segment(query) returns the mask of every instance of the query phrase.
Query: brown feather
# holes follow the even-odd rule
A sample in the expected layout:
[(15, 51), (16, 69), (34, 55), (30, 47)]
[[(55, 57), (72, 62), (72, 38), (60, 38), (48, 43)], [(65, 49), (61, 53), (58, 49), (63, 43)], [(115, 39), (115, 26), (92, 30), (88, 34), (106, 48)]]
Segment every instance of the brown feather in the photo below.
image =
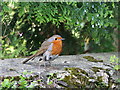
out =
[(28, 60), (27, 58), (26, 60), (22, 62), (24, 64), (30, 60), (35, 58), (35, 57), (40, 55), (44, 53), (48, 48), (51, 43), (52, 42), (48, 42), (47, 40), (45, 41), (41, 44), (41, 45), (40, 49), (33, 55), (32, 54), (29, 58), (28, 56)]

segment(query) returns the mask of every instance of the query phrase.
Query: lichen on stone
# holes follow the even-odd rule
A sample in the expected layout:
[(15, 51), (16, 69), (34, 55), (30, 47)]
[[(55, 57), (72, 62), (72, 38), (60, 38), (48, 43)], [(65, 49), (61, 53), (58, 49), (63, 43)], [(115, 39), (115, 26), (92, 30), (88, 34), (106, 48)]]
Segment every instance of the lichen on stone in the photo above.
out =
[(103, 62), (103, 60), (98, 60), (91, 56), (84, 56), (83, 58), (87, 59), (88, 61), (95, 62)]

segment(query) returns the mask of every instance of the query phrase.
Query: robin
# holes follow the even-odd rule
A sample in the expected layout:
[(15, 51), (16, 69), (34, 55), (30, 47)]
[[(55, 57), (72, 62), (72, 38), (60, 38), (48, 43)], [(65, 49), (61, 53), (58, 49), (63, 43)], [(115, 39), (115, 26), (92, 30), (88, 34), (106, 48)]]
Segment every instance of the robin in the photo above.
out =
[(36, 52), (37, 53), (33, 55), (29, 57), (29, 58), (24, 61), (23, 60), (23, 64), (24, 64), (30, 60), (35, 58), (35, 57), (40, 55), (43, 54), (43, 60), (47, 61), (51, 59), (54, 59), (58, 57), (62, 50), (62, 40), (64, 40), (64, 38), (63, 38), (59, 35), (53, 35), (53, 36), (46, 40), (42, 43), (40, 49)]

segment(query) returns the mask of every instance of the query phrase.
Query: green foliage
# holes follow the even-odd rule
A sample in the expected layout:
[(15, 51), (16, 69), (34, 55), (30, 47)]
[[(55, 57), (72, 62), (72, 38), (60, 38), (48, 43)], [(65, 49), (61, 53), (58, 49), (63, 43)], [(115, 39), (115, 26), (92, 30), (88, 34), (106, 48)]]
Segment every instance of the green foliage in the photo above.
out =
[(14, 80), (13, 82), (11, 78), (11, 80), (7, 79), (3, 79), (5, 80), (1, 83), (1, 85), (0, 89), (4, 89), (2, 90), (7, 89), (13, 88), (12, 87), (14, 83)]
[(120, 61), (119, 58), (114, 55), (110, 57), (110, 62), (115, 64), (114, 68), (115, 70), (119, 70), (120, 68), (120, 64), (119, 66)]
[(120, 65), (115, 65), (114, 68), (115, 70), (119, 70), (120, 69)]
[[(116, 56), (114, 55), (110, 57), (110, 61), (113, 65), (114, 63), (114, 65), (113, 69), (117, 70), (119, 73), (120, 67), (120, 59)], [(118, 77), (117, 82), (120, 82), (120, 78), (119, 79)]]
[[(74, 47), (77, 49), (73, 51), (71, 47), (69, 51), (67, 47), (63, 52), (65, 54), (75, 54), (82, 53), (84, 49), (84, 42), (85, 38), (89, 38), (90, 40), (91, 47), (96, 49), (93, 49), (93, 52), (114, 51), (115, 49), (113, 45), (113, 38), (112, 36), (114, 32), (114, 29), (117, 28), (117, 19), (116, 17), (118, 16), (117, 12), (118, 4), (113, 2), (111, 3), (97, 2), (93, 3), (83, 2), (43, 2), (4, 2), (0, 4), (4, 7), (3, 8), (2, 12), (0, 12), (1, 17), (2, 15), (2, 24), (3, 22), (2, 29), (3, 29), (2, 36), (3, 40), (0, 42), (2, 42), (3, 52), (2, 57), (6, 57), (7, 58), (25, 56), (30, 54), (27, 53), (34, 51), (39, 48), (40, 45), (47, 36), (50, 36), (54, 34), (62, 34), (62, 36), (66, 36), (64, 37), (72, 40), (66, 41), (65, 42), (66, 46)], [(73, 46), (72, 42), (76, 42), (77, 43)]]
[(119, 82), (120, 84), (120, 78), (118, 78), (117, 82)]
[(26, 46), (26, 40), (21, 38), (20, 36), (18, 39), (18, 37), (14, 35), (13, 34), (11, 38), (6, 38), (3, 40), (2, 41), (3, 46), (2, 44), (2, 49), (3, 51), (1, 53), (1, 57), (11, 58), (16, 57), (24, 56), (27, 55), (28, 52)]
[(114, 55), (112, 56), (110, 56), (110, 62), (118, 64), (116, 63), (119, 63), (119, 58)]
[(25, 72), (22, 73), (24, 74), (18, 77), (20, 79), (18, 81), (14, 79), (16, 78), (12, 77), (11, 79), (4, 79), (4, 80), (1, 84), (0, 88), (1, 90), (10, 89), (14, 89), (18, 88), (22, 89), (33, 88), (35, 87), (37, 83), (35, 82), (31, 82), (33, 81), (29, 82), (29, 80), (27, 79), (30, 79), (26, 77), (26, 75), (31, 73), (30, 71), (30, 73), (25, 71)]
[(54, 73), (50, 73), (47, 79), (47, 83), (48, 85), (52, 85), (53, 84), (53, 80), (51, 80), (56, 78), (56, 74)]

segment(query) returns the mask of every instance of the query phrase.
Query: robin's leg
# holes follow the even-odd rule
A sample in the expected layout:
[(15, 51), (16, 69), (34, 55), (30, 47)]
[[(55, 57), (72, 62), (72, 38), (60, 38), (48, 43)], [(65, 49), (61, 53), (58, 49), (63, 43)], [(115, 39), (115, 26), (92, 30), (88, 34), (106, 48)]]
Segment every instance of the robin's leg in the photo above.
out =
[(51, 66), (51, 64), (49, 60), (50, 60), (50, 53), (51, 52), (47, 51), (43, 54), (43, 60), (45, 61), (44, 66), (46, 67), (47, 66)]
[(48, 61), (50, 58), (50, 53), (51, 52), (47, 51), (43, 54), (43, 60)]
[(56, 55), (52, 55), (50, 56), (50, 60), (52, 60), (56, 59), (59, 55), (58, 54)]

